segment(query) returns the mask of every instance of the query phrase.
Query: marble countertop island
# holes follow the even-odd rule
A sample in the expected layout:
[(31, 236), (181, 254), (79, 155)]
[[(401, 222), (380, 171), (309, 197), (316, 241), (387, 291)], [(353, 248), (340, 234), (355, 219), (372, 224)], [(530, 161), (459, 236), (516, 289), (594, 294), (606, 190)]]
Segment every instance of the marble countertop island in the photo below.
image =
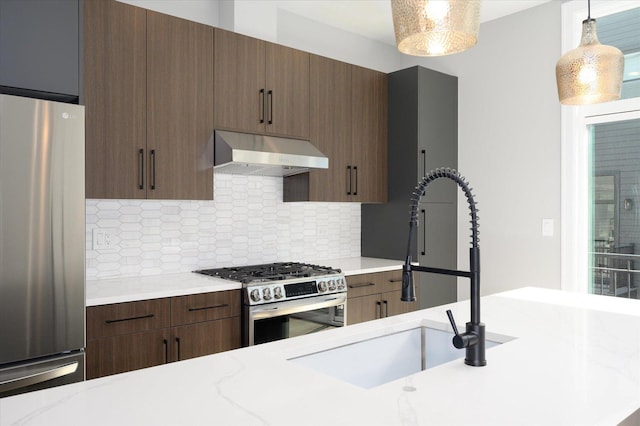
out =
[[(637, 424), (640, 405), (640, 301), (572, 293), (528, 287), (482, 298), (482, 320), (486, 325), (488, 338), (506, 342), (487, 350), (487, 367), (468, 367), (459, 359), (368, 389), (343, 381), (290, 360), (297, 357), (423, 326), (449, 330), (445, 310), (452, 309), (460, 329), (469, 317), (469, 301), (462, 302), (304, 336), (7, 398), (0, 399), (0, 425), (7, 425), (296, 425), (564, 425), (596, 425)], [(364, 352), (356, 357), (364, 360), (372, 354)], [(397, 347), (389, 344), (388, 350), (391, 354)]]

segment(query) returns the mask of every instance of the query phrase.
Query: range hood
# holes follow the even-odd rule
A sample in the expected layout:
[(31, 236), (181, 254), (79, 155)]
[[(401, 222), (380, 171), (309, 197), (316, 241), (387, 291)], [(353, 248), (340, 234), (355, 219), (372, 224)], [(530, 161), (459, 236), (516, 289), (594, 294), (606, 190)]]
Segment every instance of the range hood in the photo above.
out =
[(267, 176), (288, 176), (306, 172), (312, 169), (328, 169), (328, 158), (308, 141), (293, 139), (216, 130), (214, 142), (214, 171), (220, 173)]

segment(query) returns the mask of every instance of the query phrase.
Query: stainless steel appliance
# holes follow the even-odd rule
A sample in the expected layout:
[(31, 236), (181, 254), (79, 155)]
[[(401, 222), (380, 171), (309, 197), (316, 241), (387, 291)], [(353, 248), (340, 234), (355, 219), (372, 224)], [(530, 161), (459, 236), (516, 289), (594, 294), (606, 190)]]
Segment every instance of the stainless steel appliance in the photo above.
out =
[(84, 142), (84, 107), (75, 105), (0, 94), (0, 310), (2, 317), (0, 324), (0, 397), (77, 381), (84, 380), (85, 306), (85, 259)]
[(292, 262), (201, 270), (195, 272), (243, 283), (243, 341), (245, 346), (268, 342), (344, 326), (347, 313), (347, 291), (345, 278), (340, 270), (323, 266)]
[(214, 144), (215, 171), (221, 173), (270, 176), (289, 176), (307, 172), (311, 169), (327, 169), (329, 165), (329, 159), (308, 141), (271, 136), (259, 135), (216, 130)]

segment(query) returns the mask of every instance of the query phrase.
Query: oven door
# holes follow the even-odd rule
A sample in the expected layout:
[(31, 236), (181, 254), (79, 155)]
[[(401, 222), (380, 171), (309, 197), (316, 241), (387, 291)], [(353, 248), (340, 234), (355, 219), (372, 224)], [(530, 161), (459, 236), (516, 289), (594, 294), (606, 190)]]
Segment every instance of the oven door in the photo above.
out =
[(245, 312), (245, 345), (253, 345), (312, 333), (328, 329), (345, 326), (346, 316), (346, 304), (347, 300), (346, 293), (341, 293), (307, 298), (248, 307)]

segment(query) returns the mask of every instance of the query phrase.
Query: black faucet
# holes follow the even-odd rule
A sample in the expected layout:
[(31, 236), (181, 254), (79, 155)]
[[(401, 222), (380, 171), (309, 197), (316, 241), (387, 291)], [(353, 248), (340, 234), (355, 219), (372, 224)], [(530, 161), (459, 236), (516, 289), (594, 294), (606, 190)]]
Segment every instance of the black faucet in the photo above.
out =
[[(486, 366), (485, 349), (485, 326), (480, 320), (480, 255), (478, 241), (478, 220), (476, 203), (467, 182), (463, 176), (455, 170), (447, 168), (439, 168), (424, 176), (415, 189), (410, 200), (410, 209), (409, 234), (406, 259), (403, 269), (401, 301), (411, 302), (416, 300), (412, 271), (424, 272), (465, 277), (470, 278), (471, 284), (471, 321), (466, 323), (466, 331), (459, 335), (452, 313), (448, 309), (447, 314), (455, 334), (452, 343), (458, 349), (466, 348), (465, 364), (472, 366)], [(468, 201), (471, 218), (471, 227), (470, 270), (466, 271), (453, 270), (412, 265), (411, 252), (412, 239), (417, 225), (418, 217), (418, 204), (426, 189), (429, 184), (439, 178), (447, 178), (455, 181), (463, 191)]]

